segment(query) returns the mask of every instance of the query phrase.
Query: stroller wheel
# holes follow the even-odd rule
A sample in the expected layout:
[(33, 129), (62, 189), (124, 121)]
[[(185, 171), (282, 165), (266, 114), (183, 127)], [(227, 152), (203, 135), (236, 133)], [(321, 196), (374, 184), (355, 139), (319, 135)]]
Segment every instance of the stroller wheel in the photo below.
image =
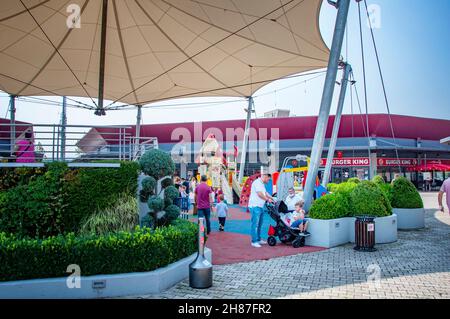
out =
[(303, 247), (305, 244), (304, 238), (303, 237), (299, 237), (292, 242), (292, 246), (295, 248)]
[(277, 242), (275, 237), (271, 236), (270, 236), (267, 241), (268, 245), (271, 246), (275, 246)]

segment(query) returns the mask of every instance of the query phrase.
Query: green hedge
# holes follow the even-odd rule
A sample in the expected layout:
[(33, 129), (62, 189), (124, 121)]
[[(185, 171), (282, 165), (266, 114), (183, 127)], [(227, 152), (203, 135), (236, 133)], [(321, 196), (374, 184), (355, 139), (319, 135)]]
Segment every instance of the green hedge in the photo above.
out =
[(399, 177), (393, 181), (390, 192), (391, 198), (392, 207), (397, 208), (404, 208), (408, 209), (419, 208), (423, 208), (423, 202), (421, 197), (415, 186), (407, 179), (404, 177)]
[(82, 277), (83, 276), (151, 271), (167, 265), (190, 255), (196, 252), (198, 225), (185, 221), (178, 220), (171, 227), (157, 228), (154, 232), (148, 228), (138, 228), (133, 232), (122, 232), (105, 236), (99, 236), (77, 237), (73, 234), (68, 234), (64, 236), (52, 237), (42, 240), (30, 240), (22, 239), (0, 232), (0, 281), (9, 281), (42, 278), (67, 277), (66, 268), (72, 264), (80, 265)]
[(0, 192), (3, 192), (21, 185), (27, 185), (31, 181), (42, 175), (46, 172), (46, 168), (30, 168), (22, 167), (20, 168), (0, 168)]
[(28, 183), (10, 189), (0, 195), (0, 232), (13, 233), (22, 237), (42, 238), (70, 232), (77, 232), (83, 219), (100, 210), (110, 207), (122, 193), (135, 196), (137, 189), (137, 181), (139, 166), (137, 162), (122, 162), (120, 168), (92, 168), (70, 169), (63, 163), (50, 163), (43, 174), (29, 179)]
[(346, 217), (351, 217), (361, 215), (366, 215), (376, 217), (388, 216), (392, 214), (392, 208), (386, 190), (382, 190), (384, 187), (369, 181), (361, 181), (357, 183), (350, 181), (333, 186), (334, 193), (325, 196), (315, 201), (311, 207), (309, 217), (317, 219), (332, 219)]
[(62, 222), (65, 205), (64, 200), (63, 181), (67, 168), (66, 164), (56, 163), (51, 163), (44, 175), (38, 177), (26, 185), (21, 185), (4, 192), (0, 198), (0, 232), (13, 233), (20, 237), (44, 237), (61, 233), (64, 227)]
[(136, 162), (122, 162), (120, 168), (84, 168), (73, 170), (70, 175), (66, 175), (66, 182), (64, 187), (66, 208), (64, 212), (64, 218), (63, 223), (67, 232), (76, 232), (82, 220), (97, 211), (105, 209), (109, 207), (115, 202), (119, 195), (124, 193), (135, 197), (137, 190), (137, 180), (139, 172), (139, 164)]
[(382, 217), (392, 215), (392, 208), (390, 202), (386, 196), (376, 184), (370, 181), (363, 181), (357, 185), (355, 189), (351, 192), (350, 196), (351, 208), (354, 216), (363, 215), (375, 217)]
[(337, 193), (333, 193), (324, 196), (315, 201), (310, 210), (309, 215), (310, 218), (319, 219), (334, 219), (341, 218), (349, 216), (349, 210), (348, 199), (342, 194)]

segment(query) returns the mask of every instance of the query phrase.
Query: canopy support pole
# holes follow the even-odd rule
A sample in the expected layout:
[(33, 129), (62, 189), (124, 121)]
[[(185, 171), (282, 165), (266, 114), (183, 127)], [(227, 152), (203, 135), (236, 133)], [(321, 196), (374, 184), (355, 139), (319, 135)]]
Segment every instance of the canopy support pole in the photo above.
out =
[(339, 129), (346, 93), (348, 83), (349, 79), (349, 75), (351, 71), (351, 65), (342, 61), (341, 65), (343, 66), (343, 72), (341, 84), (341, 88), (336, 114), (334, 121), (333, 131), (328, 149), (328, 153), (325, 171), (323, 176), (322, 185), (326, 188), (328, 183), (332, 166), (332, 163), (337, 142)]
[(16, 97), (15, 95), (10, 95), (10, 147), (11, 157), (14, 153), (15, 144), (16, 136), (16, 130), (15, 119), (16, 109), (15, 105)]
[(311, 159), (305, 186), (304, 196), (305, 204), (305, 208), (308, 212), (312, 202), (315, 183), (319, 168), (328, 122), (335, 84), (342, 47), (346, 26), (350, 3), (350, 0), (340, 0), (334, 4), (338, 10), (332, 44), (330, 54), (328, 66), (321, 103), (311, 154)]
[(136, 159), (139, 152), (140, 144), (140, 133), (141, 129), (142, 113), (142, 105), (137, 105), (137, 114), (136, 133), (134, 145), (134, 154), (133, 158)]
[(248, 149), (248, 140), (251, 121), (251, 115), (253, 111), (252, 109), (253, 103), (253, 97), (251, 96), (249, 97), (248, 98), (248, 106), (246, 123), (245, 127), (244, 136), (241, 154), (241, 160), (239, 168), (239, 171), (238, 182), (241, 183), (244, 176), (245, 165), (246, 161), (246, 157)]
[(103, 0), (102, 11), (101, 39), (100, 55), (99, 72), (99, 85), (98, 90), (99, 88), (98, 101), (98, 108), (95, 113), (96, 115), (100, 116), (105, 115), (105, 111), (103, 107), (104, 101), (104, 81), (105, 69), (106, 47), (106, 37), (107, 29), (108, 7), (108, 0)]
[(61, 155), (60, 157), (62, 161), (65, 161), (66, 141), (66, 133), (67, 119), (67, 115), (66, 111), (67, 107), (67, 101), (66, 96), (63, 96), (62, 112), (61, 117)]

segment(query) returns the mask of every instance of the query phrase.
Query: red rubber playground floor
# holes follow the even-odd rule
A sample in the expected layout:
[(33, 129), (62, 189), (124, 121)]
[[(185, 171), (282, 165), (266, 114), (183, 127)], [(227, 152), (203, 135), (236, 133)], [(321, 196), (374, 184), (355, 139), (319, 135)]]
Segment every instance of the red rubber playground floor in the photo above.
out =
[[(278, 257), (294, 255), (325, 250), (326, 249), (321, 247), (307, 246), (297, 248), (278, 242), (276, 246), (272, 247), (263, 244), (261, 248), (256, 248), (251, 246), (250, 225), (250, 214), (245, 212), (243, 209), (235, 207), (229, 207), (229, 216), (227, 219), (224, 232), (218, 232), (218, 222), (216, 217), (211, 217), (211, 226), (212, 230), (205, 245), (212, 250), (212, 261), (213, 265), (231, 264), (235, 263), (269, 259)], [(267, 239), (267, 233), (269, 225), (274, 223), (268, 215), (265, 215), (261, 234), (263, 239)], [(191, 220), (196, 222), (198, 218), (191, 218)]]

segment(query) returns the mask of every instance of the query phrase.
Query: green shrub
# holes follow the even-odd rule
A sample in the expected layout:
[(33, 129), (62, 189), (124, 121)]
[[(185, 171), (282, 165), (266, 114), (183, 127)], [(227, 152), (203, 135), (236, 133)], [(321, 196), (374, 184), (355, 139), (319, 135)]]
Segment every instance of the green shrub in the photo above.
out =
[(161, 198), (157, 196), (151, 196), (148, 201), (148, 205), (149, 209), (153, 212), (158, 212), (163, 210), (164, 208), (164, 200)]
[(423, 208), (423, 202), (417, 190), (413, 184), (409, 180), (404, 177), (399, 177), (393, 181), (392, 186), (390, 191), (391, 197), (391, 201), (392, 207), (397, 208), (404, 208), (408, 209), (409, 208), (413, 209), (414, 208)]
[(333, 183), (328, 183), (327, 185), (327, 189), (329, 192), (333, 192), (333, 194), (336, 190), (339, 184)]
[(158, 149), (153, 149), (144, 153), (140, 159), (139, 162), (141, 169), (146, 175), (151, 176), (158, 180), (164, 176), (173, 175), (175, 171), (175, 165), (170, 155), (170, 154)]
[(309, 217), (316, 219), (332, 219), (341, 218), (349, 216), (349, 209), (348, 200), (343, 194), (337, 193), (333, 193), (324, 196), (315, 201), (311, 207), (309, 214)]
[(20, 185), (5, 192), (0, 203), (0, 231), (12, 232), (20, 236), (41, 238), (56, 235), (60, 233), (77, 232), (82, 219), (86, 218), (95, 212), (111, 206), (120, 194), (125, 193), (135, 196), (137, 189), (137, 179), (139, 167), (138, 163), (126, 162), (122, 163), (120, 168), (93, 168), (69, 169), (66, 164), (56, 162), (48, 165), (44, 173), (30, 179), (26, 185)]
[(27, 185), (30, 181), (34, 180), (39, 176), (43, 175), (46, 171), (46, 168), (32, 168), (22, 167), (20, 168), (0, 168), (0, 192), (3, 192), (18, 186)]
[(150, 176), (148, 176), (142, 180), (142, 188), (140, 194), (140, 198), (142, 202), (147, 202), (149, 197), (152, 195), (154, 195), (157, 183), (156, 179)]
[(179, 192), (175, 186), (170, 186), (164, 189), (164, 198), (172, 201), (172, 202), (180, 196)]
[(124, 193), (135, 196), (137, 192), (137, 182), (139, 170), (139, 164), (136, 162), (122, 162), (120, 168), (82, 168), (70, 171), (65, 177), (65, 201), (67, 204), (67, 208), (64, 213), (64, 224), (67, 232), (77, 232), (81, 221), (97, 211), (108, 208), (115, 202), (117, 197)]
[(377, 185), (370, 181), (361, 181), (350, 194), (350, 204), (353, 216), (364, 215), (368, 216), (379, 217), (388, 216), (392, 214), (392, 208), (387, 197), (380, 189)]
[(170, 186), (173, 186), (174, 184), (172, 178), (168, 177), (166, 178), (164, 178), (161, 182), (161, 187), (164, 189)]
[(338, 184), (335, 188), (335, 192), (342, 194), (345, 196), (349, 196), (352, 191), (357, 187), (358, 183), (352, 182), (343, 182), (345, 183)]
[(63, 216), (67, 207), (63, 197), (65, 197), (63, 184), (64, 176), (68, 169), (66, 164), (62, 163), (50, 163), (46, 173), (32, 180), (26, 185), (21, 185), (11, 189), (3, 194), (0, 203), (0, 232), (13, 233), (21, 237), (44, 237), (56, 235), (64, 231), (65, 227), (63, 220)]
[(137, 202), (135, 197), (128, 194), (121, 194), (115, 203), (109, 207), (93, 214), (89, 216), (82, 221), (80, 229), (80, 235), (87, 235), (92, 234), (101, 235), (122, 231), (132, 231), (138, 223), (139, 219), (139, 212)]
[(79, 265), (83, 276), (151, 271), (177, 261), (194, 253), (197, 249), (197, 238), (198, 226), (190, 222), (178, 220), (173, 225), (153, 231), (148, 228), (136, 228), (134, 232), (121, 232), (104, 236), (96, 236), (76, 237), (73, 233), (56, 237), (52, 237), (42, 240), (30, 240), (22, 239), (0, 232), (0, 281), (7, 281), (44, 278), (67, 277), (66, 268), (73, 263)]
[(346, 181), (349, 183), (359, 183), (362, 181), (357, 177), (352, 177), (354, 178), (350, 178)]
[(174, 205), (169, 205), (171, 206), (168, 206), (164, 209), (166, 213), (165, 217), (167, 225), (168, 224), (169, 224), (176, 220), (179, 217), (180, 213), (180, 209), (178, 206)]
[(379, 175), (377, 175), (372, 179), (372, 183), (373, 182), (376, 184), (380, 185), (385, 184), (385, 181), (383, 177)]

